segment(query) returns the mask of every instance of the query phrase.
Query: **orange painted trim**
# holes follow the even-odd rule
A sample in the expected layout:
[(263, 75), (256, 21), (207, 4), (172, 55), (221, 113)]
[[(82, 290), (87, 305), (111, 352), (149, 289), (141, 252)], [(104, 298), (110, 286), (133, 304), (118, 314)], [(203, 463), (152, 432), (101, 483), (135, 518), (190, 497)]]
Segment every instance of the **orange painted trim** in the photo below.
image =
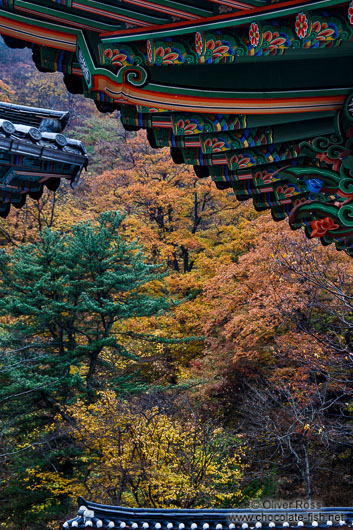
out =
[(76, 36), (72, 34), (55, 31), (51, 31), (41, 27), (41, 35), (38, 35), (38, 28), (30, 23), (21, 22), (14, 20), (11, 21), (11, 26), (10, 28), (8, 19), (0, 15), (0, 25), (1, 33), (18, 38), (22, 40), (28, 40), (31, 42), (38, 44), (43, 44), (50, 47), (67, 51), (74, 52), (76, 51)]
[(92, 78), (92, 90), (103, 92), (118, 102), (123, 100), (135, 105), (154, 105), (167, 110), (174, 110), (191, 112), (195, 111), (203, 113), (259, 114), (275, 114), (305, 112), (316, 112), (320, 110), (339, 110), (344, 102), (346, 96), (335, 96), (278, 98), (254, 99), (245, 98), (233, 99), (197, 97), (173, 94), (168, 95), (143, 89), (124, 83), (115, 83), (103, 76), (99, 75)]

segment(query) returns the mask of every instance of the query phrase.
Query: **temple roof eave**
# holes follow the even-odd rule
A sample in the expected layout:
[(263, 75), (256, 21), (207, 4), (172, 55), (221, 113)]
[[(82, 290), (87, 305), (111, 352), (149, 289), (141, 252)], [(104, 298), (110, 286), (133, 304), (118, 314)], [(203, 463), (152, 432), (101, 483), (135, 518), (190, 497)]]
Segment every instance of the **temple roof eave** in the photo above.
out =
[(292, 528), (296, 529), (337, 528), (345, 529), (351, 527), (353, 518), (353, 508), (289, 509), (174, 509), (130, 508), (99, 504), (80, 498), (77, 517), (64, 523), (64, 528), (81, 528), (89, 526), (95, 528), (116, 528), (130, 530), (239, 530), (282, 529)]

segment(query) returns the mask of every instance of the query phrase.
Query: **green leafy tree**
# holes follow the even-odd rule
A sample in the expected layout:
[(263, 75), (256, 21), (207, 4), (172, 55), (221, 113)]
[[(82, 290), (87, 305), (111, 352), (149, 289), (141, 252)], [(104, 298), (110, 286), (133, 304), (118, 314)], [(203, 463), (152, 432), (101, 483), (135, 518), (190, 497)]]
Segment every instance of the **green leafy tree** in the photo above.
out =
[[(99, 387), (108, 385), (120, 392), (130, 386), (133, 374), (131, 368), (128, 377), (120, 375), (115, 358), (139, 360), (130, 354), (120, 339), (124, 320), (155, 316), (171, 307), (172, 302), (161, 292), (163, 273), (154, 265), (149, 264), (138, 243), (126, 241), (121, 234), (122, 215), (116, 212), (107, 212), (99, 216), (97, 226), (87, 221), (76, 225), (70, 234), (64, 234), (48, 229), (44, 230), (36, 243), (17, 247), (11, 253), (4, 250), (0, 252), (0, 313), (3, 317), (2, 322), (0, 370), (1, 431), (6, 438), (1, 447), (7, 478), (2, 497), (12, 496), (12, 501), (2, 513), (13, 520), (20, 507), (21, 520), (18, 524), (23, 528), (26, 520), (36, 519), (41, 509), (49, 518), (51, 509), (46, 491), (22, 492), (26, 485), (22, 480), (30, 461), (40, 468), (55, 469), (65, 465), (65, 442), (56, 435), (53, 423), (55, 416), (63, 414), (64, 407), (78, 396), (92, 403)], [(10, 472), (16, 480), (11, 481)]]

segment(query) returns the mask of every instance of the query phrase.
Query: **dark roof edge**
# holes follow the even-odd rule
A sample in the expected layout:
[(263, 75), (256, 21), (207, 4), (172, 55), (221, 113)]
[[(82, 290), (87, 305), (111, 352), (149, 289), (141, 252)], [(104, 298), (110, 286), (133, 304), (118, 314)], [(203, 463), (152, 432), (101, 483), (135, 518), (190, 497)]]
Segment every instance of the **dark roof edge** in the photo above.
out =
[(62, 130), (66, 127), (70, 114), (68, 111), (63, 111), (50, 109), (46, 109), (37, 107), (32, 107), (20, 105), (4, 102), (0, 102), (0, 115), (2, 108), (6, 113), (6, 110), (18, 112), (20, 117), (21, 113), (25, 115), (35, 114), (42, 118), (53, 118), (59, 120), (62, 126)]
[(328, 515), (331, 513), (341, 513), (350, 518), (353, 517), (353, 507), (329, 507), (317, 509), (305, 508), (307, 509), (251, 509), (247, 508), (243, 509), (236, 508), (232, 509), (177, 509), (145, 508), (131, 508), (101, 504), (88, 501), (82, 497), (79, 497), (78, 502), (79, 506), (83, 505), (90, 509), (107, 513), (117, 516), (121, 515), (125, 517), (129, 516), (133, 517), (152, 516), (155, 518), (159, 516), (166, 516), (170, 518), (174, 516), (179, 518), (183, 516), (204, 516), (209, 517), (213, 515), (226, 517), (232, 514), (251, 514), (255, 515), (261, 513), (265, 514), (286, 513), (296, 514), (315, 513), (324, 513)]

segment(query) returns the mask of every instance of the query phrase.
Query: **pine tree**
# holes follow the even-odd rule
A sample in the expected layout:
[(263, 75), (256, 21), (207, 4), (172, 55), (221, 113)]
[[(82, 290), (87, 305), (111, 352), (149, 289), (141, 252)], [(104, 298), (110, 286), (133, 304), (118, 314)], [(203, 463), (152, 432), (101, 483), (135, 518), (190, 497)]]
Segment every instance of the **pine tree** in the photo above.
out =
[(0, 251), (0, 313), (3, 317), (0, 350), (0, 429), (7, 437), (7, 443), (1, 444), (0, 452), (9, 454), (4, 459), (4, 467), (16, 477), (16, 482), (9, 480), (7, 491), (2, 496), (13, 496), (6, 516), (16, 513), (16, 497), (21, 509), (21, 520), (24, 525), (23, 512), (33, 513), (32, 504), (44, 506), (47, 514), (51, 511), (45, 491), (20, 494), (21, 488), (26, 487), (25, 478), (29, 460), (36, 460), (38, 467), (53, 468), (65, 464), (63, 440), (58, 440), (51, 425), (56, 414), (65, 414), (65, 406), (79, 397), (89, 401), (94, 400), (96, 389), (104, 383), (104, 374), (114, 386), (114, 366), (108, 362), (113, 356), (134, 357), (119, 340), (115, 327), (130, 319), (157, 315), (169, 309), (172, 303), (167, 297), (154, 294), (159, 289), (150, 289), (151, 282), (160, 282), (164, 276), (159, 267), (151, 265), (137, 242), (129, 242), (122, 235), (122, 216), (117, 212), (107, 212), (99, 216), (97, 225), (84, 221), (74, 227), (71, 234), (64, 234), (48, 229), (44, 230), (37, 243), (19, 246), (11, 252)]

